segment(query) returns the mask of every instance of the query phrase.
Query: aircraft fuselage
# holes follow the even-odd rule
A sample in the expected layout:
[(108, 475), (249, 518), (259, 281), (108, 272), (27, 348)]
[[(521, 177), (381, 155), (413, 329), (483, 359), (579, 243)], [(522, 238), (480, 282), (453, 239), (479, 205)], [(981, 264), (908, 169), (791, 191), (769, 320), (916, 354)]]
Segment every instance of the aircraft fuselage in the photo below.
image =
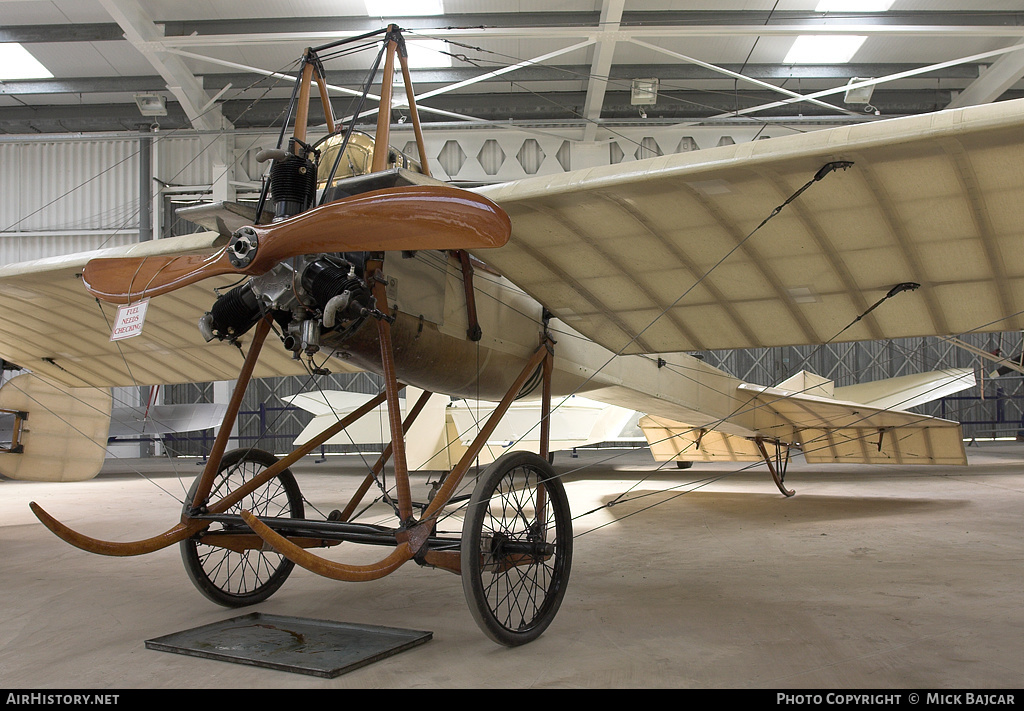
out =
[[(388, 252), (383, 270), (388, 282), (389, 311), (395, 318), (391, 332), (398, 380), (422, 389), (468, 399), (500, 400), (544, 337), (543, 306), (503, 277), (479, 268), (474, 277), (477, 313), (482, 335), (476, 342), (466, 336), (469, 325), (461, 267), (456, 259), (434, 251), (407, 258)], [(688, 354), (635, 355), (619, 356), (582, 336), (556, 318), (547, 325), (554, 345), (553, 396), (578, 394), (645, 413), (657, 397), (660, 414), (695, 426), (713, 424), (734, 434), (750, 434), (742, 416), (732, 416), (743, 405), (736, 395), (740, 381)], [(381, 373), (381, 355), (375, 325), (369, 322), (343, 342), (333, 341), (331, 332), (323, 335), (321, 345), (335, 349), (335, 356), (366, 370)], [(524, 396), (540, 398), (540, 387)]]

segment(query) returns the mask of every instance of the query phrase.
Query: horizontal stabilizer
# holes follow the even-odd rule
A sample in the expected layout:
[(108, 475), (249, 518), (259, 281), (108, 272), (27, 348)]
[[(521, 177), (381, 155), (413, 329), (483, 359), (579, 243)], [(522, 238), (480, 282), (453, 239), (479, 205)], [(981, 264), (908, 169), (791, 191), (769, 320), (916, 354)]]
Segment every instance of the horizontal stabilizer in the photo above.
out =
[(872, 428), (868, 427), (850, 427), (831, 430), (819, 430), (809, 429), (801, 432), (800, 446), (808, 463), (899, 464), (927, 464), (959, 466), (967, 464), (959, 423), (934, 418), (928, 425), (921, 427)]
[(657, 461), (738, 462), (762, 461), (762, 457), (753, 439), (712, 430), (708, 430), (676, 422), (666, 418), (648, 415), (641, 418), (639, 424), (649, 444), (652, 454)]
[[(738, 389), (748, 397), (744, 410), (756, 432), (765, 439), (801, 448), (808, 462), (966, 465), (960, 423), (899, 410), (888, 409), (786, 390), (743, 384)], [(761, 457), (753, 439), (697, 427), (659, 417), (646, 416), (639, 421), (656, 461), (758, 461)]]
[(973, 368), (952, 368), (905, 376), (848, 386), (835, 389), (835, 398), (860, 403), (883, 409), (899, 409), (904, 410), (933, 401), (975, 386), (976, 380)]

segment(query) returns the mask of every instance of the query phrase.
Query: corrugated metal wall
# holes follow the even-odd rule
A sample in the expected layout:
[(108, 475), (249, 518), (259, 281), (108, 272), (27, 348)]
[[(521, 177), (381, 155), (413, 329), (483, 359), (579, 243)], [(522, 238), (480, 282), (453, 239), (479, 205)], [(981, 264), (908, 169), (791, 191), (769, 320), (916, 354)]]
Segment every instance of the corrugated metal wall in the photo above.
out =
[(138, 238), (138, 140), (112, 140), (0, 142), (0, 233), (0, 261), (8, 263), (133, 242)]

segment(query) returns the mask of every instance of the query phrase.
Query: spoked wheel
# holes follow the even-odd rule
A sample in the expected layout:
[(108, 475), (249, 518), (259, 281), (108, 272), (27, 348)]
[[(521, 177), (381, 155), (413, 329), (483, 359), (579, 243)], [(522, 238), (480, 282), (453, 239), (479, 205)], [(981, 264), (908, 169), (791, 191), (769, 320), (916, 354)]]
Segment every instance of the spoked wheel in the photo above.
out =
[[(239, 552), (223, 547), (203, 544), (199, 536), (181, 541), (180, 548), (187, 573), (197, 588), (210, 600), (228, 607), (239, 607), (262, 602), (279, 589), (293, 569), (293, 562), (274, 551), (251, 548)], [(300, 492), (292, 473), (286, 469), (224, 513), (237, 514), (246, 509), (258, 517), (281, 517), (304, 518), (304, 509)], [(277, 458), (265, 451), (252, 449), (236, 449), (224, 455), (212, 488), (210, 501), (220, 499), (277, 462)], [(228, 524), (215, 524), (204, 533), (233, 530)], [(186, 499), (186, 508), (190, 506), (198, 481), (198, 477)], [(249, 530), (241, 524), (235, 530)]]
[(466, 512), (461, 551), (461, 570), (464, 590), (474, 619), (489, 638), (502, 645), (516, 646), (535, 640), (551, 623), (563, 599), (570, 572), (573, 540), (570, 511), (564, 488), (546, 460), (530, 452), (510, 452), (500, 457), (486, 469), (477, 484)]

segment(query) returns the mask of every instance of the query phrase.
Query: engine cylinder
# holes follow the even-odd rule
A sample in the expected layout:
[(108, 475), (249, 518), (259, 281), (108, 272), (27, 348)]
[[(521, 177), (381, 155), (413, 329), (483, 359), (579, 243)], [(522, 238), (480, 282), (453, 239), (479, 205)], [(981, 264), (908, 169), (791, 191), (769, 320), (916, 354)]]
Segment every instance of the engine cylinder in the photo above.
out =
[(300, 213), (311, 207), (315, 199), (316, 189), (316, 166), (311, 160), (289, 153), (283, 160), (276, 160), (270, 173), (271, 194), (274, 202), (275, 220), (283, 219)]
[(212, 333), (216, 338), (234, 338), (246, 332), (258, 321), (262, 314), (259, 302), (249, 283), (247, 282), (220, 296), (214, 303), (209, 314)]
[(357, 291), (363, 289), (362, 280), (350, 275), (349, 270), (327, 259), (318, 259), (307, 266), (303, 272), (301, 281), (303, 289), (313, 297), (321, 308), (332, 298), (346, 291)]

